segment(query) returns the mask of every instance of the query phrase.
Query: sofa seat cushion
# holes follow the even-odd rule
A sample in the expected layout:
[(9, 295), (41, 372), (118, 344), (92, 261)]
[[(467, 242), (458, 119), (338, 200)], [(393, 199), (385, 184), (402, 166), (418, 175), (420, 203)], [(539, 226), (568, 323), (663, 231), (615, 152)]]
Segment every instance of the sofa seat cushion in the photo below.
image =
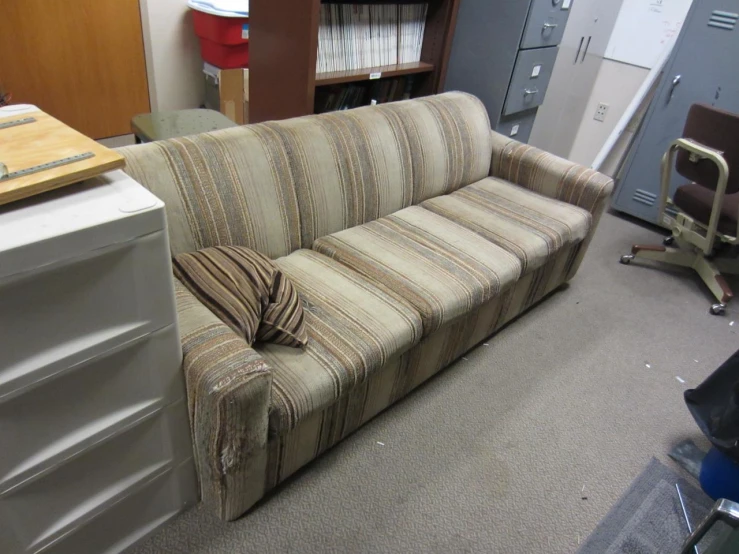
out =
[(516, 256), (460, 225), (418, 206), (413, 206), (381, 219), (318, 239), (314, 242), (313, 249), (340, 262), (361, 274), (375, 284), (395, 292), (412, 304), (421, 315), (425, 335), (480, 306), (515, 282), (521, 274), (521, 264)]
[(591, 215), (585, 210), (569, 204), (543, 196), (506, 181), (495, 178), (487, 178), (449, 195), (428, 200), (421, 204), (426, 209), (443, 216), (469, 229), (513, 254), (521, 261), (523, 275), (542, 266), (564, 247), (580, 242), (586, 237), (591, 225)]
[(420, 341), (422, 332), (421, 317), (410, 304), (391, 292), (381, 290), (353, 271), (330, 258), (309, 250), (299, 250), (275, 262), (297, 289), (303, 302), (308, 341), (303, 350), (270, 344), (257, 344), (255, 348), (265, 359), (272, 370), (273, 381), (270, 414), (270, 433), (275, 434), (286, 432), (310, 415), (327, 407), (361, 383), (395, 356), (399, 355)]

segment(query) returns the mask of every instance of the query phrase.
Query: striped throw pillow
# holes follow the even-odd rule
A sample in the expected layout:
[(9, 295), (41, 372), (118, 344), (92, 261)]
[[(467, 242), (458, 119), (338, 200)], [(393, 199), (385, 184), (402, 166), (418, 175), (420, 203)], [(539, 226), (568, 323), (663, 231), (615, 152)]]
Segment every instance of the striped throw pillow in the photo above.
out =
[(201, 302), (251, 345), (256, 341), (267, 342), (294, 347), (302, 347), (308, 342), (302, 306), (298, 293), (288, 279), (270, 259), (263, 255), (247, 248), (235, 246), (207, 248), (194, 252), (177, 255), (173, 260), (174, 274)]

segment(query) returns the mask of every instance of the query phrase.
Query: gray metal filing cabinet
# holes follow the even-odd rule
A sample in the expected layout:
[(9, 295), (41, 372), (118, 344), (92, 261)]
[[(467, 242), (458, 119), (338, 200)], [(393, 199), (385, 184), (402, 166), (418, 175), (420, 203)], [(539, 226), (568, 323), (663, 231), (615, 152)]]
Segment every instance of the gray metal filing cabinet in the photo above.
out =
[(486, 105), (493, 129), (527, 143), (538, 109), (544, 100), (549, 82), (570, 11), (572, 0), (461, 0), (445, 86), (445, 90), (460, 90), (476, 95)]
[[(690, 105), (701, 102), (729, 111), (739, 113), (739, 75), (733, 65), (739, 53), (739, 9), (736, 0), (694, 0), (670, 58), (665, 67), (662, 80), (632, 146), (612, 203), (613, 208), (653, 223), (659, 223), (660, 162), (663, 154), (673, 140), (680, 138)], [(669, 195), (686, 182), (675, 173), (671, 182), (672, 188)]]

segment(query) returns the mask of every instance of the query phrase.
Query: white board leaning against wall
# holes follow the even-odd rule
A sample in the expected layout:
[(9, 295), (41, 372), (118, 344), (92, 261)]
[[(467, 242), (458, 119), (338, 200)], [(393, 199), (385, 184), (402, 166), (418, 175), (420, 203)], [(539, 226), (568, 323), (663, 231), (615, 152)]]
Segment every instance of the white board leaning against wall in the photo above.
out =
[(624, 1), (606, 50), (605, 58), (650, 69), (656, 64), (668, 43), (678, 35), (693, 0), (624, 0)]

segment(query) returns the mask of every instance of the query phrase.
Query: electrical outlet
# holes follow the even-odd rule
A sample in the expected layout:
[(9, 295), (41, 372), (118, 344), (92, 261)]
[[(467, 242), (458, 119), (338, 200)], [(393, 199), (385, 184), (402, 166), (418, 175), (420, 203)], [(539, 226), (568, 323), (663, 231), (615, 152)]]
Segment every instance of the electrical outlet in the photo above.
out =
[(604, 103), (599, 103), (596, 110), (594, 117), (596, 121), (604, 122), (608, 111), (609, 105)]

